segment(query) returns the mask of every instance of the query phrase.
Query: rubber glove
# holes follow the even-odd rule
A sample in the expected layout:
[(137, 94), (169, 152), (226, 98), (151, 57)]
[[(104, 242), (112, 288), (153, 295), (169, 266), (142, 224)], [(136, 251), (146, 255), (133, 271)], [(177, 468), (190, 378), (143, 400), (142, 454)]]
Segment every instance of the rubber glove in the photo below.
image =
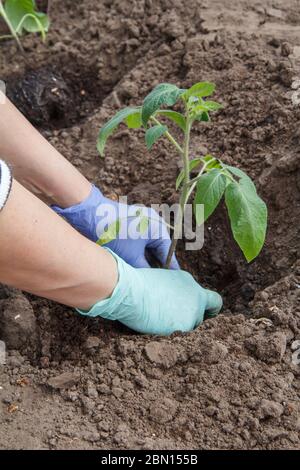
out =
[(220, 295), (207, 289), (202, 288), (189, 273), (179, 270), (149, 269), (139, 269), (133, 268), (116, 255), (112, 253), (117, 262), (119, 276), (117, 285), (111, 297), (98, 302), (88, 311), (76, 310), (81, 314), (93, 317), (100, 316), (106, 319), (119, 321), (131, 329), (144, 334), (169, 335), (176, 331), (186, 332), (192, 330), (203, 322), (205, 316), (214, 316), (218, 314), (222, 306), (222, 299)]
[[(145, 250), (147, 250), (160, 262), (162, 266), (165, 264), (171, 241), (167, 228), (163, 220), (153, 209), (134, 205), (129, 206), (109, 199), (103, 196), (99, 189), (93, 186), (90, 195), (84, 201), (77, 205), (64, 209), (57, 206), (52, 206), (52, 209), (62, 216), (75, 228), (92, 241), (97, 241), (108, 226), (118, 219), (121, 219), (121, 229), (116, 239), (104, 244), (129, 264), (137, 268), (143, 268), (150, 267), (148, 262), (145, 257)], [(148, 226), (145, 232), (139, 234), (135, 229), (140, 218), (135, 216), (137, 211), (141, 211), (141, 215), (148, 218)], [(174, 255), (170, 267), (172, 269), (179, 269), (179, 265)], [(126, 219), (130, 222), (126, 228)]]

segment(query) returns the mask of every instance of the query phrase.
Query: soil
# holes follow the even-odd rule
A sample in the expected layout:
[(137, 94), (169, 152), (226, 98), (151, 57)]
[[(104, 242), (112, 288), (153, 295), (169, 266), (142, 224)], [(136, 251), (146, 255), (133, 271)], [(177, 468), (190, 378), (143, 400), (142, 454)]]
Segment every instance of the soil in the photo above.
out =
[(82, 2), (52, 0), (51, 7), (52, 25), (45, 45), (35, 36), (24, 37), (25, 55), (21, 55), (13, 41), (0, 42), (0, 77), (6, 80), (9, 96), (52, 143), (108, 196), (129, 195), (131, 202), (145, 203), (176, 202), (174, 182), (179, 166), (177, 156), (167, 142), (156, 146), (146, 155), (141, 131), (130, 132), (122, 127), (111, 140), (105, 161), (100, 159), (95, 148), (97, 133), (102, 124), (121, 106), (136, 103), (159, 82), (170, 81), (184, 88), (200, 80), (210, 80), (217, 84), (216, 98), (225, 105), (214, 117), (212, 123), (200, 126), (195, 132), (192, 145), (195, 153), (209, 152), (229, 163), (237, 164), (254, 178), (259, 192), (268, 204), (269, 224), (266, 246), (255, 262), (248, 265), (231, 238), (224, 206), (220, 208), (206, 225), (204, 248), (198, 252), (185, 252), (179, 246), (179, 257), (183, 268), (188, 270), (204, 285), (219, 290), (224, 297), (224, 310), (218, 318), (208, 320), (194, 332), (164, 338), (137, 335), (118, 324), (79, 316), (70, 309), (2, 286), (0, 290), (0, 338), (7, 343), (7, 365), (0, 367), (0, 448), (9, 449), (299, 449), (300, 345), (300, 274), (299, 251), (300, 183), (300, 13), (298, 0), (268, 0), (262, 3), (254, 0), (191, 0), (187, 3), (178, 0), (86, 0)]

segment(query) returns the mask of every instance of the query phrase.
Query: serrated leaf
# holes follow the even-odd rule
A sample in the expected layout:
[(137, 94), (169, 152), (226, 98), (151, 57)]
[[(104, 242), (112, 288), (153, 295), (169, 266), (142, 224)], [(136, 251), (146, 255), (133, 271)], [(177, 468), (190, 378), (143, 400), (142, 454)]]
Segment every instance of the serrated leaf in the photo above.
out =
[(146, 126), (150, 118), (162, 105), (173, 106), (181, 95), (183, 94), (185, 90), (179, 89), (176, 85), (165, 83), (163, 83), (156, 86), (151, 92), (144, 100), (142, 108), (142, 121), (145, 127)]
[(213, 94), (215, 90), (215, 84), (210, 82), (201, 82), (194, 84), (192, 87), (185, 91), (184, 95), (183, 96), (186, 101), (189, 97), (193, 96), (198, 97), (205, 97), (209, 96)]
[(233, 235), (248, 262), (252, 261), (259, 253), (263, 246), (265, 239), (267, 223), (267, 208), (265, 203), (257, 194), (255, 186), (248, 176), (247, 178), (242, 177), (239, 182), (231, 182), (227, 187), (225, 193), (225, 200), (231, 224)]
[(121, 110), (114, 115), (101, 129), (98, 136), (97, 143), (97, 148), (99, 152), (102, 157), (104, 156), (104, 150), (108, 137), (113, 133), (120, 123), (126, 120), (130, 116), (135, 115), (139, 112), (140, 108), (136, 107), (128, 107)]
[(166, 133), (168, 129), (167, 126), (161, 125), (157, 125), (148, 129), (145, 134), (145, 138), (147, 149), (150, 150), (152, 146), (162, 135)]
[[(195, 206), (198, 204), (204, 204), (204, 222), (213, 213), (220, 201), (224, 193), (227, 183), (226, 177), (222, 173), (219, 169), (216, 168), (200, 176), (199, 180), (197, 184), (197, 188), (195, 197), (194, 202)], [(203, 221), (197, 221), (197, 213), (195, 210), (196, 223), (199, 224)]]
[(171, 120), (179, 126), (184, 133), (186, 129), (186, 120), (184, 116), (182, 114), (175, 111), (169, 110), (160, 110), (155, 114), (163, 116)]
[(116, 239), (121, 229), (121, 219), (117, 219), (117, 220), (110, 224), (104, 231), (96, 243), (101, 246), (102, 246)]
[[(191, 171), (195, 168), (200, 164), (201, 164), (202, 160), (200, 157), (194, 159), (189, 162), (189, 170)], [(176, 180), (176, 190), (178, 190), (184, 179), (184, 170), (181, 170)]]
[(142, 108), (141, 107), (139, 108), (135, 108), (139, 110), (138, 111), (128, 116), (125, 120), (126, 123), (129, 129), (136, 129), (142, 127), (141, 112)]

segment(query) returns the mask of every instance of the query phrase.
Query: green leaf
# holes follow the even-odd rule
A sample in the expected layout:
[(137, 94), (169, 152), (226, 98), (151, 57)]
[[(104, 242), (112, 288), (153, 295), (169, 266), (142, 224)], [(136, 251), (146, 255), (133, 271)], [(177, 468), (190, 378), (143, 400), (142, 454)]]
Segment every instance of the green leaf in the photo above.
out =
[(252, 183), (254, 187), (254, 188), (256, 192), (256, 189), (250, 177), (244, 172), (240, 169), (229, 165), (223, 165), (223, 168), (227, 170), (235, 176), (236, 176), (240, 179), (246, 179)]
[[(202, 159), (198, 157), (194, 159), (189, 162), (189, 170), (191, 171), (195, 168), (200, 164), (202, 163)], [(184, 179), (184, 170), (181, 170), (176, 180), (176, 190), (178, 190)]]
[(117, 220), (110, 224), (102, 234), (96, 243), (101, 246), (102, 246), (116, 239), (120, 231), (121, 227), (121, 219), (117, 219)]
[(239, 182), (231, 182), (227, 187), (225, 193), (225, 200), (231, 224), (233, 235), (248, 262), (252, 261), (259, 253), (263, 246), (265, 239), (267, 223), (267, 208), (265, 203), (257, 194), (255, 186), (249, 177), (242, 177)]
[(204, 108), (208, 111), (213, 111), (221, 109), (223, 107), (220, 103), (213, 101), (204, 101)]
[(207, 171), (214, 168), (222, 168), (220, 161), (211, 155), (210, 154), (204, 155), (206, 156), (201, 157), (201, 161), (205, 164), (206, 164), (206, 171)]
[(198, 226), (201, 226), (204, 222), (204, 208), (203, 206), (198, 204), (194, 204), (193, 207), (195, 219)]
[[(204, 204), (204, 222), (212, 214), (219, 203), (224, 193), (227, 184), (227, 180), (226, 178), (219, 169), (215, 168), (205, 174), (201, 175), (197, 184), (197, 188), (195, 197), (194, 202), (195, 205), (200, 204)], [(195, 210), (196, 222), (198, 224), (202, 222), (197, 220), (197, 213)]]
[(215, 90), (215, 84), (210, 82), (199, 82), (184, 92), (183, 97), (184, 99), (188, 100), (188, 98), (192, 96), (199, 97), (205, 97), (209, 96), (213, 94)]
[(140, 209), (136, 211), (136, 216), (140, 218), (137, 228), (138, 232), (142, 235), (147, 231), (149, 223), (149, 219), (147, 216), (143, 215), (143, 213), (142, 209)]
[(208, 112), (205, 111), (201, 113), (195, 117), (195, 121), (196, 120), (204, 122), (209, 122), (210, 120), (210, 118)]
[(150, 128), (146, 131), (145, 138), (147, 149), (150, 150), (152, 146), (162, 135), (166, 133), (168, 129), (167, 126), (161, 125), (157, 125)]
[(38, 32), (47, 32), (49, 27), (49, 19), (47, 15), (43, 13), (36, 11), (36, 6), (34, 0), (6, 0), (5, 5), (5, 11), (13, 28), (18, 34), (22, 34), (23, 30), (33, 33)]
[(184, 133), (186, 129), (186, 120), (184, 116), (180, 113), (170, 110), (161, 110), (156, 113), (157, 114), (163, 116), (171, 120), (179, 126)]
[(47, 32), (50, 24), (48, 16), (44, 13), (34, 12), (36, 13), (29, 14), (23, 17), (22, 26), (27, 32), (32, 33), (40, 32), (43, 33)]
[(211, 101), (207, 101), (207, 102), (203, 101), (203, 103), (199, 105), (192, 106), (190, 109), (190, 113), (191, 117), (195, 120), (204, 121), (206, 122), (210, 120), (209, 116), (208, 111), (214, 111), (223, 107), (216, 102)]
[[(222, 167), (218, 159), (209, 154), (206, 154), (208, 155), (202, 157), (198, 157), (190, 161), (189, 166), (189, 171), (191, 171), (194, 169), (201, 163), (205, 164), (206, 166), (205, 170), (206, 172), (214, 168), (222, 168)], [(183, 181), (184, 177), (184, 170), (181, 170), (176, 180), (176, 190), (178, 190)]]
[(141, 107), (137, 108), (135, 108), (139, 110), (128, 116), (125, 120), (126, 123), (129, 129), (136, 129), (142, 127), (141, 112)]
[(150, 118), (162, 105), (173, 106), (181, 95), (183, 94), (185, 90), (179, 89), (176, 85), (165, 83), (163, 83), (156, 86), (151, 92), (144, 100), (142, 110), (142, 121), (145, 127), (146, 126)]
[(142, 236), (147, 230), (149, 225), (149, 218), (145, 216), (141, 216), (140, 221), (138, 225), (138, 230)]
[(139, 112), (140, 108), (136, 107), (128, 107), (121, 110), (112, 117), (101, 129), (98, 136), (97, 143), (97, 148), (99, 152), (102, 157), (104, 156), (104, 149), (108, 138), (115, 130), (119, 125), (119, 124), (125, 120), (130, 116), (135, 115)]

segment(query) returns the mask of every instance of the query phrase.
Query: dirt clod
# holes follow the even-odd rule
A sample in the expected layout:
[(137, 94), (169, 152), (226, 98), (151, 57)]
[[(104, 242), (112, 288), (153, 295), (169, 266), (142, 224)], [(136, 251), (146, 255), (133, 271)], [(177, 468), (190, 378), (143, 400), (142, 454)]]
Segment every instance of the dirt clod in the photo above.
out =
[(260, 411), (262, 418), (270, 418), (270, 417), (279, 419), (282, 414), (283, 414), (284, 409), (282, 405), (273, 401), (263, 399), (260, 405)]
[(65, 372), (57, 376), (53, 377), (51, 377), (47, 382), (50, 387), (54, 389), (67, 389), (72, 387), (78, 383), (81, 377), (77, 374), (69, 372)]
[(21, 294), (8, 300), (0, 300), (0, 339), (4, 341), (9, 349), (21, 349), (29, 343), (34, 344), (37, 340), (37, 330), (36, 319), (31, 305), (27, 298)]
[(255, 335), (254, 337), (245, 340), (245, 346), (259, 359), (268, 363), (275, 363), (280, 361), (283, 357), (286, 350), (286, 345), (287, 341), (285, 333), (278, 332), (273, 334), (263, 336), (262, 334)]
[(145, 346), (145, 352), (146, 356), (151, 362), (164, 368), (168, 368), (173, 367), (176, 363), (178, 359), (178, 352), (175, 346), (171, 343), (161, 341), (161, 342), (152, 341)]
[(94, 336), (91, 336), (87, 338), (85, 345), (87, 350), (91, 349), (98, 348), (101, 343), (101, 341), (98, 337)]
[(151, 405), (149, 413), (151, 419), (160, 424), (164, 424), (172, 420), (177, 410), (178, 405), (172, 400), (168, 398), (164, 398), (160, 403), (156, 403), (152, 405)]

